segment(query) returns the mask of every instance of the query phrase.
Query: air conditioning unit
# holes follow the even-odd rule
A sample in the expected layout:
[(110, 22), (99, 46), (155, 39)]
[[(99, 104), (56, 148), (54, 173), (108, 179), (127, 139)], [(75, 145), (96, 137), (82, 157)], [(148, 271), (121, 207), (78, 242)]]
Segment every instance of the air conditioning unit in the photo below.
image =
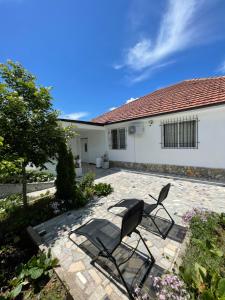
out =
[(128, 127), (128, 133), (131, 135), (139, 135), (143, 134), (144, 131), (144, 127), (142, 123), (138, 123), (134, 124)]

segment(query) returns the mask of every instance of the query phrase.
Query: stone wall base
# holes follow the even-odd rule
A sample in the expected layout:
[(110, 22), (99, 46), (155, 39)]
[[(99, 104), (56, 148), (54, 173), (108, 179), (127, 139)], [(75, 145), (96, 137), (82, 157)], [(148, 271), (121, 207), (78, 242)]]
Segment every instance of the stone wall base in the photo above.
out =
[(138, 163), (127, 162), (115, 161), (110, 161), (110, 167), (117, 167), (137, 170), (149, 172), (153, 172), (164, 173), (174, 175), (179, 175), (189, 177), (200, 178), (210, 180), (216, 180), (221, 182), (225, 182), (225, 169), (209, 168), (198, 167), (186, 166), (168, 165), (160, 164)]

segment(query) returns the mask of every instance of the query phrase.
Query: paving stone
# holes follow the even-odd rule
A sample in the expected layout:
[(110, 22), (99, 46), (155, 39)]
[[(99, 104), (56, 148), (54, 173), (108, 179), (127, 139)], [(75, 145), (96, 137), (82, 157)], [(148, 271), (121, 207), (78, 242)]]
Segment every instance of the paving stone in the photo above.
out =
[(112, 294), (113, 290), (111, 286), (110, 285), (109, 283), (105, 288), (105, 292), (110, 296)]
[(97, 273), (94, 269), (91, 269), (90, 271), (89, 269), (89, 273), (94, 280), (97, 285), (99, 285), (102, 281), (98, 274)]
[(176, 252), (177, 251), (174, 251), (166, 247), (164, 249), (164, 255), (166, 255), (167, 257), (167, 255), (171, 257), (174, 257)]
[(89, 300), (100, 300), (107, 296), (106, 293), (105, 289), (103, 287), (99, 286), (97, 287), (96, 287), (95, 291), (89, 298)]
[(78, 262), (72, 263), (69, 268), (68, 271), (69, 272), (78, 272), (84, 270), (85, 270), (85, 268), (84, 264), (80, 261)]
[(78, 271), (77, 276), (81, 282), (85, 285), (87, 282), (86, 278), (85, 278), (80, 271), (79, 273)]
[(167, 270), (169, 270), (171, 266), (171, 263), (168, 259), (164, 258), (159, 261), (159, 265), (160, 265)]
[[(172, 184), (170, 191), (167, 198), (164, 202), (165, 206), (174, 218), (176, 225), (184, 226), (181, 217), (186, 211), (195, 207), (199, 207), (199, 198), (201, 201), (201, 205), (209, 209), (219, 212), (225, 211), (225, 187), (198, 182), (190, 182), (186, 180), (169, 178), (139, 172), (132, 172), (124, 170), (101, 170), (96, 171), (98, 172), (96, 183), (101, 182), (110, 183), (114, 188), (114, 192), (108, 196), (99, 200), (91, 201), (88, 206), (79, 210), (74, 210), (45, 222), (34, 227), (37, 232), (41, 230), (46, 230), (47, 234), (42, 236), (42, 243), (39, 247), (42, 249), (51, 248), (53, 256), (59, 259), (58, 275), (66, 284), (75, 300), (100, 300), (108, 298), (112, 300), (123, 300), (128, 299), (126, 295), (121, 292), (115, 284), (115, 281), (107, 279), (106, 275), (101, 272), (91, 264), (91, 257), (87, 254), (90, 249), (86, 249), (87, 253), (80, 246), (85, 244), (86, 238), (73, 234), (72, 236), (74, 243), (68, 239), (68, 233), (86, 222), (91, 218), (105, 218), (117, 226), (121, 227), (121, 218), (108, 212), (107, 208), (122, 199), (126, 199), (134, 198), (143, 199), (150, 204), (153, 203), (147, 195), (150, 193), (157, 197), (162, 187), (168, 183)], [(168, 236), (165, 240), (142, 228), (139, 229), (156, 260), (156, 264), (165, 269), (171, 269), (172, 263), (177, 256), (182, 244), (180, 230), (174, 238)], [(135, 233), (129, 238), (125, 239), (125, 247), (130, 246), (135, 247), (139, 238)], [(128, 269), (125, 273), (131, 277), (131, 272), (136, 269), (139, 261), (134, 258), (127, 265)], [(148, 254), (142, 242), (140, 242), (138, 250), (148, 255)], [(116, 255), (121, 259), (125, 257), (121, 247)], [(124, 288), (121, 284), (117, 283), (122, 289), (126, 292)], [(170, 261), (164, 257), (165, 256), (170, 256)]]

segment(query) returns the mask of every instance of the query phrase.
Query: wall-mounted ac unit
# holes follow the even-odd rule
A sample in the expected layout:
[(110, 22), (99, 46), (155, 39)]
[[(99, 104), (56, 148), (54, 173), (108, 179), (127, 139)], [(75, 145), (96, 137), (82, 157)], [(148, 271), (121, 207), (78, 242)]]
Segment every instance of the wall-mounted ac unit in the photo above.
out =
[(131, 135), (142, 135), (144, 131), (144, 127), (142, 123), (137, 123), (130, 125), (128, 128), (128, 133)]

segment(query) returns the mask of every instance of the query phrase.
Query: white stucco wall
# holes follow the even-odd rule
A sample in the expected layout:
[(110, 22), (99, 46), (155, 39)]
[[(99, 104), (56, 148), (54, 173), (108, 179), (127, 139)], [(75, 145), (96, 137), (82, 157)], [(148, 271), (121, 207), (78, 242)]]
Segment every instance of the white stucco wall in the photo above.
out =
[[(121, 161), (142, 163), (163, 164), (216, 168), (225, 168), (225, 105), (224, 105), (209, 108), (194, 110), (187, 112), (172, 114), (135, 121), (125, 122), (105, 126), (106, 130), (107, 151), (108, 151), (110, 160), (115, 161)], [(190, 117), (197, 116), (199, 121), (198, 124), (198, 149), (161, 149), (161, 129), (160, 125), (161, 121), (165, 121), (170, 119), (177, 118)], [(108, 140), (108, 131), (114, 128), (120, 128), (124, 127), (128, 128), (133, 123), (138, 123), (136, 122), (144, 124), (144, 133), (140, 136), (127, 134), (127, 146), (126, 150), (115, 150), (109, 149)], [(153, 124), (149, 127), (149, 121), (152, 120)]]
[(78, 135), (74, 138), (73, 139), (70, 144), (74, 156), (76, 155), (80, 155), (82, 161), (83, 161), (82, 157), (81, 144), (81, 139), (86, 138), (88, 139), (88, 161), (86, 162), (92, 163), (96, 163), (96, 158), (102, 156), (106, 152), (106, 148), (105, 131), (103, 130), (78, 130)]

